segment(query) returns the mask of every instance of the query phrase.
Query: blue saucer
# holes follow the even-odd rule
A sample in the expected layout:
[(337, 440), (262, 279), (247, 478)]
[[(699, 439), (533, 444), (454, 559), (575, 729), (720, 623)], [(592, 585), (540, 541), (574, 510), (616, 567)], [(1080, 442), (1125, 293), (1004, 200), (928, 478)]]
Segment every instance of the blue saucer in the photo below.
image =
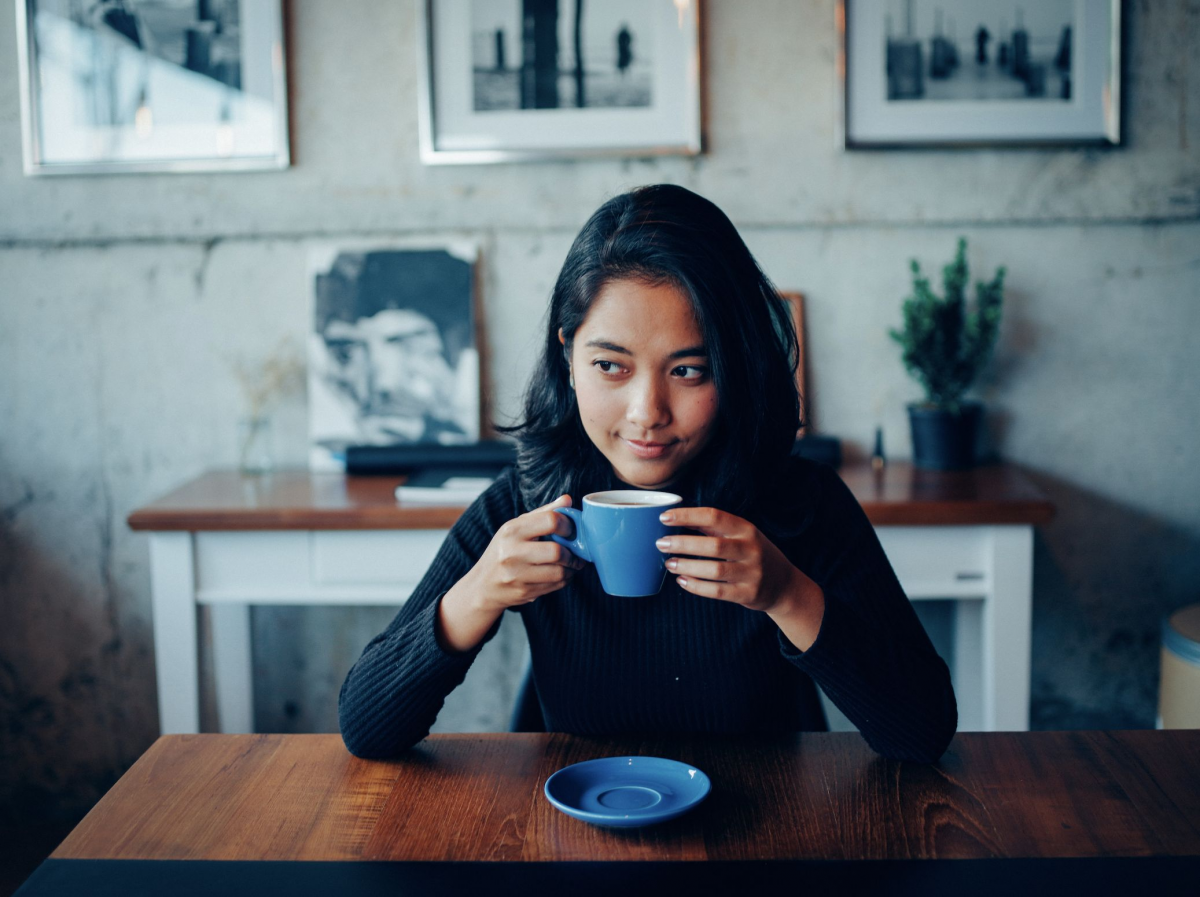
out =
[(545, 796), (556, 808), (575, 818), (598, 825), (614, 827), (638, 827), (666, 821), (680, 816), (704, 800), (711, 790), (711, 781), (704, 772), (677, 761), (655, 757), (635, 756), (618, 756), (585, 761), (560, 769), (548, 778), (544, 787)]

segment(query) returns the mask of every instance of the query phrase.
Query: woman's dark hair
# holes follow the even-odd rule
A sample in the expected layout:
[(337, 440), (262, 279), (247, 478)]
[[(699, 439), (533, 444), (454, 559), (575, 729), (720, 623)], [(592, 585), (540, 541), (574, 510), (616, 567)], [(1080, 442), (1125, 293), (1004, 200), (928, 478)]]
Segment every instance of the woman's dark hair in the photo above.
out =
[[(700, 503), (747, 517), (769, 491), (791, 449), (801, 417), (794, 375), (798, 356), (796, 336), (787, 305), (761, 270), (728, 217), (712, 202), (678, 185), (644, 186), (609, 200), (589, 218), (568, 252), (551, 297), (543, 353), (526, 392), (523, 419), (515, 426), (497, 428), (519, 438), (518, 473), (522, 498), (529, 509), (546, 504), (565, 492), (573, 495), (606, 482), (612, 467), (585, 433), (569, 378), (569, 358), (573, 339), (603, 287), (614, 280), (637, 280), (649, 285), (672, 284), (689, 299), (700, 326), (718, 396), (718, 417), (711, 441), (688, 469)], [(558, 341), (560, 327), (567, 345)]]

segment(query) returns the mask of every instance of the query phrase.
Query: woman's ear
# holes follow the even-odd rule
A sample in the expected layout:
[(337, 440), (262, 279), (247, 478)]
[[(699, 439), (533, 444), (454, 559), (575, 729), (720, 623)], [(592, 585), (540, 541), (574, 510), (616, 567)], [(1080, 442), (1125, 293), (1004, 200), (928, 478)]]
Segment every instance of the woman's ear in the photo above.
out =
[(565, 347), (565, 339), (563, 331), (561, 327), (558, 330), (558, 338), (561, 344)]

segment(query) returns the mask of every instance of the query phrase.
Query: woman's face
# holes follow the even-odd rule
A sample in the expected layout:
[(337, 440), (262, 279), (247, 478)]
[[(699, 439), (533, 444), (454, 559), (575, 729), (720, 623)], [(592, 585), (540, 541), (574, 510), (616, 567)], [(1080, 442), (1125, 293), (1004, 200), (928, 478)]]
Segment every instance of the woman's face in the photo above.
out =
[(652, 490), (670, 485), (708, 443), (716, 424), (718, 399), (700, 329), (685, 295), (670, 283), (654, 286), (634, 280), (619, 280), (608, 283), (600, 292), (574, 338), (570, 360), (578, 406), (585, 431), (624, 483)]

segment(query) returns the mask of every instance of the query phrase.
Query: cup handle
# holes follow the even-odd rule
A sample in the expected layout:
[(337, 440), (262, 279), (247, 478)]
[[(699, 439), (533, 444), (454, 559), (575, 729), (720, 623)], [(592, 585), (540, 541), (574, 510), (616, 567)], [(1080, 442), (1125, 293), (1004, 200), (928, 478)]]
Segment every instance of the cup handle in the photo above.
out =
[(555, 512), (564, 515), (573, 521), (575, 529), (575, 539), (569, 540), (556, 534), (549, 534), (552, 540), (565, 547), (578, 557), (588, 562), (594, 562), (583, 541), (582, 513), (576, 508), (555, 508)]

